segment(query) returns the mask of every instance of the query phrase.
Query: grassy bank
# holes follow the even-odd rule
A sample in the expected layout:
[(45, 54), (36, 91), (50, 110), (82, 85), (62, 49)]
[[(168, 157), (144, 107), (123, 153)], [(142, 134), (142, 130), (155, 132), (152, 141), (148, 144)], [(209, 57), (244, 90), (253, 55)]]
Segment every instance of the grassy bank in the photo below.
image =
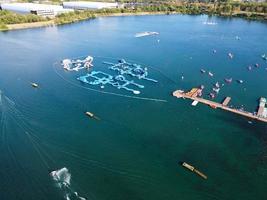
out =
[(71, 23), (84, 20), (93, 19), (98, 16), (138, 15), (149, 14), (169, 14), (173, 13), (188, 14), (194, 14), (192, 15), (202, 14), (222, 16), (231, 17), (238, 17), (247, 19), (252, 20), (267, 20), (267, 3), (219, 3), (221, 2), (213, 3), (172, 3), (157, 3), (135, 6), (134, 8), (120, 9), (105, 9), (93, 11), (78, 11), (67, 13), (61, 14), (56, 17), (52, 19), (38, 16), (30, 14), (24, 15), (14, 13), (7, 11), (0, 11), (0, 31), (12, 29), (29, 28), (51, 25), (59, 25)]

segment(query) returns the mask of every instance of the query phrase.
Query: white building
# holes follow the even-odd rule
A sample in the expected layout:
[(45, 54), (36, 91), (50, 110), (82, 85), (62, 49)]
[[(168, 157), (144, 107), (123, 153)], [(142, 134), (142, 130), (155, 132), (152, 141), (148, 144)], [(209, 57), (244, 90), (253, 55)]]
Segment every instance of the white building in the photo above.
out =
[(73, 9), (66, 9), (62, 7), (64, 6), (54, 5), (41, 4), (29, 3), (2, 3), (0, 6), (2, 10), (6, 10), (15, 12), (20, 13), (28, 14), (30, 13), (35, 14), (40, 16), (53, 17), (59, 14), (73, 11)]
[(79, 1), (73, 1), (71, 2), (63, 2), (63, 7), (65, 8), (69, 8), (77, 10), (94, 10), (106, 8), (118, 8), (121, 6), (117, 3), (113, 3), (101, 2), (97, 2)]

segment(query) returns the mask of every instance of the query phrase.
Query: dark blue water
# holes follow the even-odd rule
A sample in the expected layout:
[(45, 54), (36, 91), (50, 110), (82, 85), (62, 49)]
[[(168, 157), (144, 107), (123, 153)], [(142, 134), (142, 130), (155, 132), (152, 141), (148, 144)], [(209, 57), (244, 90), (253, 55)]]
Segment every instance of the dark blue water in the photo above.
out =
[[(27, 199), (69, 199), (80, 199), (77, 195), (91, 199), (123, 200), (128, 199), (182, 199), (186, 200), (201, 199), (230, 199), (266, 199), (267, 171), (266, 153), (267, 125), (256, 121), (251, 124), (245, 118), (201, 105), (192, 108), (189, 101), (174, 98), (171, 94), (175, 89), (187, 89), (202, 84), (206, 86), (205, 96), (209, 92), (216, 81), (223, 82), (223, 78), (233, 78), (233, 82), (223, 87), (215, 100), (219, 102), (226, 96), (232, 96), (231, 106), (244, 106), (250, 113), (256, 110), (259, 97), (267, 97), (267, 64), (260, 56), (267, 52), (267, 27), (265, 23), (248, 21), (239, 19), (211, 18), (217, 25), (204, 25), (208, 16), (164, 15), (153, 16), (109, 17), (63, 26), (5, 32), (0, 33), (0, 89), (3, 93), (0, 103), (1, 109), (0, 199), (8, 200)], [(91, 87), (80, 84), (76, 79), (79, 73), (64, 72), (58, 63), (63, 58), (73, 58), (86, 55), (92, 55), (103, 59), (110, 58), (123, 58), (149, 66), (149, 73), (160, 82), (156, 85), (141, 81), (146, 87), (138, 97), (162, 99), (168, 102), (162, 102), (124, 97), (91, 91)], [(208, 176), (208, 180), (204, 180), (179, 165), (182, 160), (195, 166)], [(135, 38), (133, 34), (143, 31), (158, 31), (160, 35), (140, 38)], [(54, 180), (49, 173), (64, 167), (69, 171), (64, 170), (58, 180)], [(104, 91), (125, 95), (132, 95), (125, 91), (105, 87)], [(93, 120), (84, 115), (85, 110), (96, 114), (101, 120)], [(214, 78), (200, 73), (201, 68), (214, 73)], [(261, 67), (248, 71), (247, 66), (259, 63)], [(38, 82), (40, 89), (33, 89), (29, 82)], [(226, 55), (230, 52), (234, 54), (233, 60)], [(236, 79), (243, 79), (243, 84), (236, 83)], [(98, 63), (93, 68), (98, 69)], [(237, 41), (236, 36), (242, 38)], [(218, 50), (215, 55), (213, 49)]]

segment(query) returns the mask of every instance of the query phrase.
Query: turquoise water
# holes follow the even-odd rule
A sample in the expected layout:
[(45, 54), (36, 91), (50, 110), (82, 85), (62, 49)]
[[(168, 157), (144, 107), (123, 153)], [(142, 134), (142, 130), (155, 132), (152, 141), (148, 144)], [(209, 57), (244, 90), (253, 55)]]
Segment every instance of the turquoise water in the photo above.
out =
[[(201, 105), (192, 108), (191, 102), (173, 98), (170, 94), (176, 89), (187, 89), (204, 83), (207, 94), (215, 82), (232, 77), (233, 83), (223, 87), (215, 101), (220, 101), (226, 96), (232, 96), (232, 106), (244, 106), (246, 110), (253, 112), (257, 108), (259, 96), (267, 96), (267, 63), (261, 59), (261, 55), (267, 52), (267, 27), (265, 23), (248, 21), (239, 19), (212, 18), (218, 25), (203, 25), (208, 16), (171, 15), (173, 16), (140, 16), (99, 18), (91, 21), (57, 27), (24, 30), (0, 33), (0, 89), (3, 93), (0, 103), (1, 109), (0, 200), (27, 199), (66, 199), (69, 193), (72, 199), (78, 199), (74, 192), (88, 199), (130, 200), (145, 199), (179, 199), (188, 200), (201, 199), (205, 200), (214, 199), (226, 200), (239, 199), (266, 199), (267, 171), (266, 153), (267, 125), (256, 121), (251, 124), (245, 118)], [(160, 82), (156, 85), (141, 81), (146, 87), (138, 97), (163, 99), (168, 102), (161, 102), (123, 97), (91, 91), (91, 87), (80, 84), (75, 78), (84, 72), (72, 73), (63, 71), (58, 62), (65, 58), (73, 58), (87, 55), (92, 55), (101, 60), (97, 61), (94, 67), (96, 71), (104, 59), (125, 58), (148, 66), (150, 74)], [(60, 188), (48, 172), (66, 167), (71, 175), (70, 185)], [(208, 180), (204, 180), (180, 166), (180, 161), (185, 161), (195, 166), (208, 176)], [(143, 31), (158, 31), (160, 35), (135, 39), (134, 34)], [(100, 122), (84, 116), (84, 111), (91, 111), (101, 118)], [(103, 91), (116, 93), (120, 95), (129, 95), (129, 92), (106, 87)], [(201, 67), (214, 73), (212, 78), (199, 72)], [(259, 63), (262, 67), (248, 71), (247, 66)], [(29, 84), (33, 81), (40, 85), (40, 89), (33, 89)], [(227, 55), (230, 51), (235, 55), (231, 61)], [(236, 84), (237, 79), (245, 80), (243, 84)], [(236, 35), (242, 39), (237, 41)], [(213, 49), (218, 50), (215, 55)]]

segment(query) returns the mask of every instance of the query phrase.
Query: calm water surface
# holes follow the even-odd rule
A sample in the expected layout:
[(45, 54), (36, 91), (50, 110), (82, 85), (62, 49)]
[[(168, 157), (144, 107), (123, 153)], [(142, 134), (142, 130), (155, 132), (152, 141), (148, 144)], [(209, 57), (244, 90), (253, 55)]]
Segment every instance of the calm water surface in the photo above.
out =
[[(253, 200), (267, 199), (266, 187), (267, 183), (267, 124), (255, 122), (251, 124), (245, 118), (218, 110), (213, 110), (203, 105), (192, 107), (189, 101), (177, 100), (171, 96), (172, 91), (179, 88), (184, 90), (204, 83), (208, 94), (214, 82), (233, 77), (233, 83), (223, 87), (215, 101), (220, 101), (226, 96), (232, 96), (232, 106), (244, 106), (246, 110), (253, 112), (257, 108), (259, 96), (267, 96), (267, 64), (260, 56), (267, 51), (267, 26), (263, 23), (236, 19), (212, 18), (218, 25), (203, 25), (208, 16), (190, 16), (174, 15), (172, 16), (140, 16), (99, 18), (91, 21), (57, 27), (24, 30), (0, 33), (0, 89), (3, 93), (0, 103), (1, 109), (0, 200), (66, 199), (68, 194), (71, 199), (79, 199), (75, 192), (83, 198), (95, 200), (139, 200), (157, 200), (176, 199), (191, 200), (200, 199), (207, 200), (211, 199), (230, 200), (234, 199)], [(55, 63), (64, 58), (73, 58), (89, 54), (95, 56), (130, 59), (148, 66), (152, 76), (160, 81), (156, 86), (143, 81), (145, 88), (139, 96), (163, 99), (168, 102), (160, 102), (128, 98), (93, 92), (76, 81), (77, 73), (66, 73)], [(207, 182), (178, 165), (181, 160), (192, 164), (209, 176)], [(59, 179), (67, 182), (60, 188), (48, 173), (65, 167), (69, 170)], [(158, 31), (160, 35), (135, 39), (134, 34), (143, 31)], [(84, 115), (85, 111), (91, 111), (100, 117), (101, 121), (91, 120)], [(124, 95), (130, 95), (125, 91), (108, 88), (106, 90)], [(214, 78), (200, 73), (201, 68), (214, 73)], [(30, 87), (30, 81), (38, 82), (41, 86), (37, 90)], [(248, 71), (247, 66), (259, 63), (261, 67)], [(227, 55), (230, 51), (235, 55), (231, 61)], [(235, 83), (238, 78), (244, 80), (244, 84)], [(236, 36), (242, 38), (237, 41)], [(213, 49), (218, 50), (215, 55)]]

